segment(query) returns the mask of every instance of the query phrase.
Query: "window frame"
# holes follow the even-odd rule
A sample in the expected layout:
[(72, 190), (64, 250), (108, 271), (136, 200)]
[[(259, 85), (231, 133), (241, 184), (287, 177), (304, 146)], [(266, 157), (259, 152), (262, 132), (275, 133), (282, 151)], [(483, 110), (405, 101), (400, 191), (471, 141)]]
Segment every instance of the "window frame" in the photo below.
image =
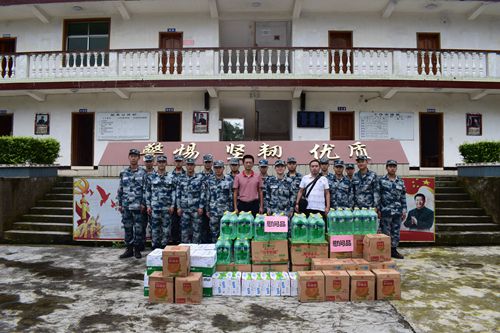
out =
[[(98, 51), (109, 51), (110, 47), (111, 29), (111, 18), (84, 18), (82, 19), (65, 19), (63, 22), (63, 43), (62, 48), (63, 52), (72, 52), (67, 49), (68, 45), (68, 25), (72, 23), (82, 23), (103, 22), (107, 22), (109, 26), (108, 33), (108, 42), (106, 48)], [(80, 35), (83, 36), (87, 36), (87, 50), (84, 51), (91, 51), (88, 49), (89, 45), (89, 36), (88, 32), (87, 35)], [(91, 35), (94, 36), (106, 36), (104, 35)], [(98, 50), (93, 50), (96, 51)]]

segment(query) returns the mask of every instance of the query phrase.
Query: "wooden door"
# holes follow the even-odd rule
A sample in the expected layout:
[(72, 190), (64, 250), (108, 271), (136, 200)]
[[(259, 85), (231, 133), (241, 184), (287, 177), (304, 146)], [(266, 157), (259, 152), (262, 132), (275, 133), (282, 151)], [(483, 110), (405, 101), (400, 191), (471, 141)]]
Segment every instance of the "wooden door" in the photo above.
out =
[(0, 74), (2, 78), (8, 77), (12, 77), (12, 71), (14, 62), (13, 60), (13, 56), (8, 54), (12, 54), (16, 52), (16, 38), (0, 38), (0, 55), (3, 55), (0, 65)]
[(11, 114), (3, 114), (1, 115), (0, 116), (0, 136), (12, 136), (13, 134), (13, 115)]
[[(329, 72), (335, 71), (335, 73), (339, 73), (341, 69), (343, 74), (347, 72), (347, 60), (348, 58), (346, 50), (352, 50), (353, 44), (352, 35), (352, 31), (329, 31), (329, 48), (335, 49), (333, 63), (334, 67), (331, 66), (332, 62), (332, 56), (330, 51), (329, 54)], [(353, 63), (353, 55), (351, 51), (349, 58), (350, 65), (349, 68), (350, 73), (352, 73)], [(340, 54), (339, 49), (343, 49), (342, 56), (342, 68), (340, 68)]]
[[(182, 71), (182, 55), (181, 50), (183, 47), (183, 32), (160, 32), (159, 44), (159, 48), (162, 49), (162, 73), (164, 74), (168, 73), (172, 74), (174, 73), (175, 57), (175, 51), (177, 51), (177, 72), (179, 75)], [(167, 68), (168, 63), (168, 69)]]
[(181, 112), (158, 112), (158, 142), (173, 141), (181, 141), (181, 130), (182, 126), (181, 119)]
[(71, 162), (72, 166), (93, 166), (94, 154), (94, 113), (72, 113), (71, 156)]
[[(430, 74), (431, 72), (435, 75), (438, 71), (437, 64), (439, 59), (436, 54), (436, 51), (440, 50), (440, 33), (417, 33), (417, 47), (419, 51), (417, 59), (418, 65), (418, 74)], [(422, 56), (422, 51), (425, 53)]]
[(420, 167), (443, 167), (443, 113), (420, 113), (419, 121), (420, 145)]
[(330, 112), (330, 140), (354, 140), (354, 112)]

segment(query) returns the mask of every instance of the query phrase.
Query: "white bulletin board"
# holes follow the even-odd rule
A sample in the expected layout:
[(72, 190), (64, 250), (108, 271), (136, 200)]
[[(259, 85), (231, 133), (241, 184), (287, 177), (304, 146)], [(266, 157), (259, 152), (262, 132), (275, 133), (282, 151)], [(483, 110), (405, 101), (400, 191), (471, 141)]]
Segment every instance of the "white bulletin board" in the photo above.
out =
[(360, 112), (359, 127), (359, 135), (360, 139), (383, 139), (406, 140), (414, 140), (414, 115), (410, 112), (374, 112)]

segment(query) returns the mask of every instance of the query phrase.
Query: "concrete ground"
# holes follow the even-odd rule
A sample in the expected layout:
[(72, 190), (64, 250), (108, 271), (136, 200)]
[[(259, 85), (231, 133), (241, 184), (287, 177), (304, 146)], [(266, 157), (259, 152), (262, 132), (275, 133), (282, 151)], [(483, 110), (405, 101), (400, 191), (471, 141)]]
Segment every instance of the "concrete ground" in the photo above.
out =
[(338, 332), (500, 332), (500, 247), (448, 248), (411, 248), (401, 249), (407, 259), (398, 261), (402, 275), (402, 300), (389, 302), (382, 301), (353, 303), (299, 303), (296, 298), (235, 298), (216, 297), (203, 299), (202, 305), (183, 305), (149, 304), (143, 294), (143, 275), (146, 259), (117, 260), (121, 249), (74, 246), (22, 246), (0, 245), (0, 332), (211, 332)]

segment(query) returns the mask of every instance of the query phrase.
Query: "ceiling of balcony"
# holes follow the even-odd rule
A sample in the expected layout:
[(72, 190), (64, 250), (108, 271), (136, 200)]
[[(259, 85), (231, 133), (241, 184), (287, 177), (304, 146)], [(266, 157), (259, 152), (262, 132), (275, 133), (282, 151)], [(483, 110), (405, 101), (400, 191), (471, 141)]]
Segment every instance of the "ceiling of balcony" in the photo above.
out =
[(353, 13), (367, 13), (376, 14), (389, 18), (393, 16), (410, 14), (463, 15), (470, 19), (475, 19), (480, 16), (500, 16), (500, 4), (496, 1), (455, 0), (310, 0), (164, 0), (130, 0), (118, 1), (112, 0), (90, 1), (35, 0), (5, 0), (0, 2), (0, 21), (31, 19), (41, 19), (45, 18), (49, 21), (53, 18), (71, 18), (122, 15), (125, 19), (127, 16), (150, 14), (158, 15), (167, 14), (196, 14), (210, 15), (215, 18), (226, 19), (237, 19), (243, 17), (262, 18), (260, 19), (273, 18), (289, 19), (310, 13), (314, 14)]

